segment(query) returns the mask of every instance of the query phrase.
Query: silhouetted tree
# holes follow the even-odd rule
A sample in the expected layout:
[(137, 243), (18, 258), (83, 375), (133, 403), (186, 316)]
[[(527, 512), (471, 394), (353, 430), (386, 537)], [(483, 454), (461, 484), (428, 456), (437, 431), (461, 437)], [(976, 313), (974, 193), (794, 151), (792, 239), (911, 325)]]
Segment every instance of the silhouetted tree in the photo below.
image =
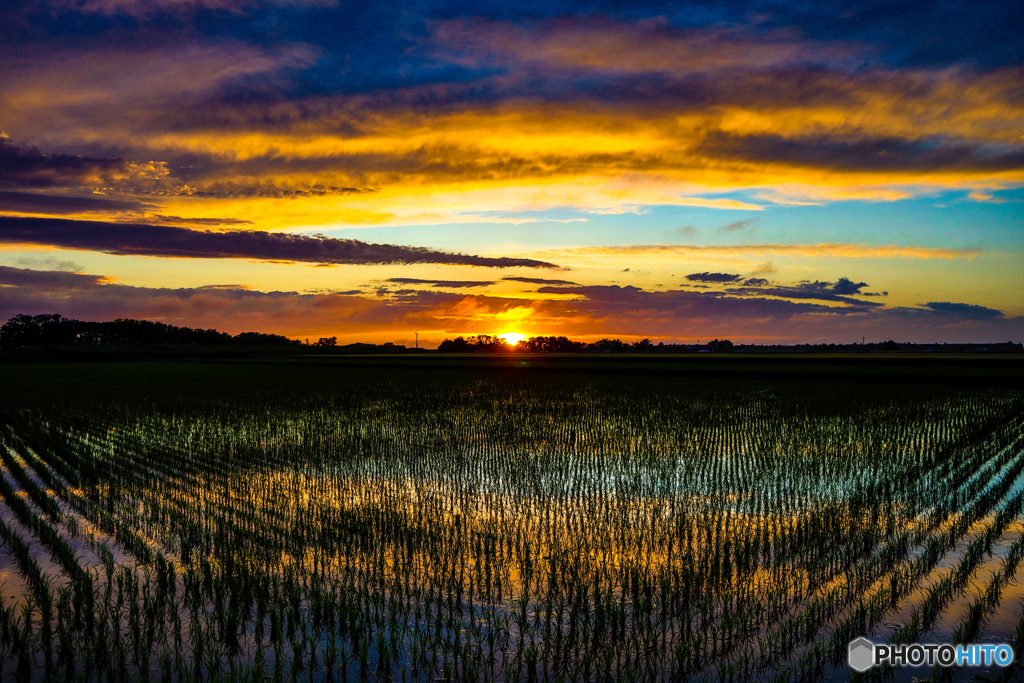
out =
[(323, 347), (333, 347), (337, 346), (337, 336), (333, 336), (328, 338), (321, 338), (312, 346)]
[(611, 340), (607, 339), (603, 339), (588, 345), (587, 349), (594, 352), (601, 352), (605, 353), (612, 352), (622, 352), (627, 351), (631, 348), (629, 345), (617, 339)]
[(110, 322), (89, 322), (81, 323), (83, 330), (83, 341), (88, 343), (107, 344), (194, 344), (215, 345), (232, 343), (231, 335), (212, 329), (180, 327), (164, 323), (145, 320), (125, 319), (121, 318)]
[(653, 351), (655, 347), (649, 339), (645, 338), (643, 340), (636, 342), (632, 345), (632, 352), (640, 352), (644, 353)]
[(74, 344), (80, 334), (82, 324), (78, 321), (64, 318), (59, 314), (49, 314), (31, 315), (19, 314), (10, 319), (0, 327), (0, 346), (9, 347)]
[(437, 351), (444, 353), (462, 353), (471, 351), (473, 349), (467, 340), (462, 337), (458, 337), (455, 339), (445, 339), (438, 347)]
[(280, 345), (301, 345), (300, 340), (293, 340), (283, 336), (274, 334), (254, 332), (244, 332), (238, 334), (233, 337), (234, 343), (247, 344)]
[(538, 353), (552, 353), (575, 352), (582, 351), (588, 346), (584, 343), (571, 340), (564, 336), (540, 336), (533, 337), (520, 341), (517, 348), (524, 351)]
[(488, 353), (513, 351), (511, 346), (501, 338), (489, 335), (477, 335), (467, 338), (459, 337), (453, 340), (449, 339), (444, 340), (438, 347), (438, 352), (449, 353), (482, 352)]
[(727, 353), (733, 351), (733, 343), (729, 340), (721, 340), (715, 339), (707, 344), (709, 350), (715, 353)]
[(0, 326), (0, 346), (6, 347), (79, 344), (93, 345), (128, 344), (197, 344), (210, 345), (233, 344), (263, 344), (292, 345), (301, 343), (280, 335), (246, 331), (235, 336), (213, 329), (181, 327), (161, 322), (121, 318), (106, 322), (86, 322), (64, 318), (59, 314), (32, 315), (18, 314)]
[(501, 352), (510, 351), (511, 347), (502, 339), (498, 337), (489, 335), (478, 335), (469, 339), (469, 343), (473, 346), (475, 351), (482, 352)]

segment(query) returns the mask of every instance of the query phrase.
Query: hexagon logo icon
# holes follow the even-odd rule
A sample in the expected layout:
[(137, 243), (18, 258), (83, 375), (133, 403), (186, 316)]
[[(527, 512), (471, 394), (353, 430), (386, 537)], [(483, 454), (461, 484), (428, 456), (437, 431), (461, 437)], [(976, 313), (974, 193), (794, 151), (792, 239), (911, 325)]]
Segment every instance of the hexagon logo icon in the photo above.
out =
[(848, 661), (849, 665), (854, 671), (863, 672), (871, 668), (874, 664), (874, 644), (869, 640), (861, 636), (849, 643), (848, 650)]

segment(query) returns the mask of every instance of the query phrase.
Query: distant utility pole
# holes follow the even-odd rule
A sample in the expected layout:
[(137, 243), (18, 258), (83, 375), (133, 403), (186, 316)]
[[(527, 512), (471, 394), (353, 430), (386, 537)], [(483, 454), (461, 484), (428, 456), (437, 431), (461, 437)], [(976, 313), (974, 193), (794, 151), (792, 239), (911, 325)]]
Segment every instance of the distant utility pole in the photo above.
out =
[(416, 337), (415, 347), (418, 349), (418, 332), (414, 333)]

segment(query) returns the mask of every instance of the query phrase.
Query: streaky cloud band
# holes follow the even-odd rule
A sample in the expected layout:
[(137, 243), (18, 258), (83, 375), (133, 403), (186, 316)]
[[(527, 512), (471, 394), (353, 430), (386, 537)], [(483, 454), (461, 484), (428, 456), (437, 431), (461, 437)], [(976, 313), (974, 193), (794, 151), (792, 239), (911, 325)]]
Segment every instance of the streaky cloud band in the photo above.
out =
[(506, 268), (512, 267), (559, 268), (555, 264), (534, 259), (457, 254), (421, 247), (367, 243), (360, 240), (246, 230), (218, 232), (162, 225), (5, 216), (0, 216), (0, 243), (44, 245), (67, 249), (98, 251), (111, 254), (187, 258), (233, 258), (339, 264), (373, 264), (428, 263)]

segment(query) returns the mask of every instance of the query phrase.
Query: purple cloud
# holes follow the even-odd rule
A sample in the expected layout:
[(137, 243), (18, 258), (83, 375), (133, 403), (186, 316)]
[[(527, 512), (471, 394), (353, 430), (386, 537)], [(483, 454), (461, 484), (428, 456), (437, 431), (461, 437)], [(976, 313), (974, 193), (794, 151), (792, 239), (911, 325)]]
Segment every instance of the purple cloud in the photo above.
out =
[(512, 281), (530, 284), (551, 285), (576, 285), (577, 283), (565, 280), (522, 277), (507, 276), (502, 278), (503, 281)]
[(0, 243), (49, 245), (61, 248), (97, 251), (111, 254), (198, 258), (235, 258), (341, 264), (373, 264), (430, 263), (495, 267), (513, 267), (557, 268), (556, 264), (530, 259), (454, 254), (422, 247), (367, 243), (358, 240), (255, 231), (212, 232), (192, 230), (174, 226), (0, 216)]
[(103, 173), (120, 168), (125, 164), (124, 160), (118, 157), (95, 157), (66, 154), (46, 154), (34, 147), (25, 147), (13, 144), (0, 136), (0, 187), (21, 187), (40, 188), (79, 185), (90, 181)]
[(715, 283), (727, 283), (736, 282), (742, 279), (741, 275), (721, 273), (703, 272), (686, 275), (685, 279), (692, 282)]

